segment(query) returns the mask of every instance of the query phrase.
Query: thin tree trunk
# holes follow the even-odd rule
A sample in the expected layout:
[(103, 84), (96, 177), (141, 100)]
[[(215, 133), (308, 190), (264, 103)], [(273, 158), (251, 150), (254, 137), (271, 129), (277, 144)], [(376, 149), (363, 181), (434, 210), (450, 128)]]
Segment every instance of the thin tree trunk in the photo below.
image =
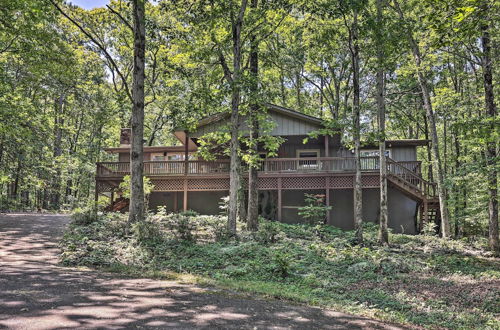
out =
[(64, 124), (63, 112), (64, 100), (64, 96), (61, 94), (58, 98), (54, 100), (54, 131), (53, 154), (53, 163), (55, 170), (55, 174), (52, 179), (50, 203), (52, 209), (58, 209), (60, 202), (60, 185), (61, 169), (57, 159), (62, 155), (62, 127)]
[[(462, 184), (458, 182), (454, 184), (455, 190), (455, 203), (454, 207), (455, 213), (455, 237), (460, 237), (460, 219), (463, 212), (460, 207), (461, 188)], [(458, 135), (458, 128), (455, 126), (453, 136), (455, 148), (455, 176), (459, 176), (459, 170), (461, 166), (460, 161), (460, 145)]]
[(238, 154), (239, 146), (239, 116), (240, 92), (241, 58), (241, 30), (243, 23), (243, 18), (247, 4), (247, 0), (242, 0), (238, 16), (232, 27), (233, 55), (233, 67), (232, 84), (231, 117), (230, 122), (231, 130), (230, 153), (230, 190), (229, 199), (228, 224), (228, 230), (232, 235), (236, 235), (236, 228), (238, 197), (238, 191), (240, 187), (240, 163)]
[[(254, 156), (258, 157), (258, 149), (259, 123), (258, 118), (259, 106), (257, 98), (258, 86), (258, 46), (255, 35), (252, 35), (250, 42), (251, 42), (250, 61), (250, 72), (252, 76), (251, 89), (251, 99), (250, 124), (251, 130), (250, 134), (251, 146), (251, 150)], [(248, 230), (255, 231), (258, 229), (258, 167), (251, 164), (249, 168), (248, 191), (248, 201), (247, 224)], [(258, 5), (258, 0), (252, 0), (251, 7), (256, 10)]]
[(376, 74), (377, 88), (377, 95), (376, 93), (378, 111), (379, 137), (380, 181), (380, 218), (378, 236), (379, 243), (386, 246), (389, 242), (387, 226), (388, 227), (387, 181), (387, 175), (385, 135), (385, 82), (383, 38), (383, 25), (382, 0), (376, 0), (377, 12), (377, 20), (378, 24), (377, 33), (377, 55), (378, 69)]
[[(416, 41), (413, 36), (413, 31), (409, 27), (406, 34), (411, 47), (417, 69), (417, 77), (421, 90), (428, 123), (431, 136), (433, 159), (434, 157), (433, 167), (435, 174), (440, 205), (441, 219), (441, 233), (444, 238), (448, 238), (450, 235), (450, 227), (448, 209), (446, 195), (446, 189), (444, 183), (444, 175), (439, 152), (438, 137), (434, 113), (431, 100), (430, 93), (426, 79), (422, 71), (420, 49)], [(404, 24), (405, 18), (397, 0), (393, 0), (400, 19)]]
[(353, 11), (353, 19), (350, 36), (350, 48), (352, 60), (353, 72), (353, 124), (354, 130), (353, 134), (354, 140), (355, 162), (355, 178), (353, 194), (354, 202), (354, 224), (356, 232), (356, 237), (359, 245), (363, 243), (363, 235), (362, 226), (363, 222), (362, 215), (362, 180), (360, 154), (360, 104), (359, 67), (359, 56), (358, 33), (358, 22), (357, 11), (356, 7)]
[(143, 164), (143, 146), (144, 124), (144, 92), (145, 70), (145, 46), (146, 42), (145, 33), (145, 0), (133, 0), (134, 48), (134, 56), (133, 77), (132, 96), (133, 102), (131, 124), (131, 150), (130, 157), (131, 179), (131, 189), (129, 211), (129, 223), (144, 221), (144, 203)]
[[(486, 153), (488, 169), (487, 179), (488, 183), (489, 201), (489, 247), (493, 252), (500, 253), (499, 233), (498, 212), (498, 200), (497, 163), (496, 156), (497, 158), (496, 142), (490, 138), (487, 142), (486, 149)], [(483, 79), (485, 94), (485, 103), (487, 110), (487, 118), (491, 121), (490, 126), (491, 131), (489, 136), (495, 136), (495, 130), (497, 130), (496, 119), (496, 105), (494, 100), (493, 81), (492, 77), (493, 73), (491, 57), (491, 49), (489, 29), (489, 25), (486, 23), (481, 26), (482, 34), (481, 40), (483, 56), (482, 60), (483, 72)]]

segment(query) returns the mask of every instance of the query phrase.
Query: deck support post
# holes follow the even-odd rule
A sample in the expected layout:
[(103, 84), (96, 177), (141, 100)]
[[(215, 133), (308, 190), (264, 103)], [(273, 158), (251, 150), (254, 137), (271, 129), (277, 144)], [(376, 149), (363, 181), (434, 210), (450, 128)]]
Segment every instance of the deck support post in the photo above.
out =
[(178, 211), (178, 192), (176, 191), (174, 191), (173, 196), (173, 211), (176, 212)]
[(189, 156), (188, 149), (189, 139), (187, 131), (183, 131), (185, 132), (184, 155), (184, 174), (187, 175), (188, 173), (188, 160)]
[(327, 135), (325, 135), (324, 138), (325, 157), (329, 157), (329, 136)]
[(422, 227), (423, 229), (423, 225), (427, 224), (429, 220), (428, 207), (428, 202), (426, 198), (424, 198), (423, 203), (423, 222)]
[[(325, 206), (328, 207), (330, 206), (330, 192), (329, 181), (329, 177), (325, 177)], [(326, 220), (326, 224), (330, 224), (330, 210), (327, 210)]]
[(278, 205), (277, 216), (277, 220), (281, 222), (282, 220), (282, 178), (280, 177), (279, 176), (277, 180), (278, 188)]
[(98, 182), (99, 181), (95, 180), (95, 189), (94, 200), (96, 204), (97, 207), (97, 205), (99, 192), (98, 189)]
[(185, 178), (184, 181), (183, 198), (183, 210), (186, 211), (187, 211), (188, 207), (188, 195), (187, 182), (187, 178)]

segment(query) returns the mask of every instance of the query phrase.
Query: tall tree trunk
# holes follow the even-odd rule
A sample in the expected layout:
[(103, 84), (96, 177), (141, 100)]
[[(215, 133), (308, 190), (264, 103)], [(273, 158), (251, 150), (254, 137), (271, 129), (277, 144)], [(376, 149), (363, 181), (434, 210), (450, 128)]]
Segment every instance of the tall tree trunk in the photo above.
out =
[[(455, 229), (454, 236), (459, 238), (460, 234), (460, 219), (462, 215), (463, 211), (460, 207), (460, 201), (461, 195), (462, 183), (457, 182), (454, 184), (455, 190), (455, 203), (454, 207), (455, 213)], [(455, 148), (455, 176), (458, 176), (461, 165), (460, 160), (460, 146), (458, 134), (458, 127), (455, 126), (453, 136)]]
[[(259, 123), (258, 119), (259, 103), (257, 96), (259, 83), (258, 80), (258, 45), (255, 35), (252, 35), (250, 41), (251, 45), (250, 58), (250, 72), (252, 77), (251, 88), (250, 123), (251, 130), (250, 135), (251, 144), (251, 149), (254, 156), (258, 157), (258, 144), (257, 142), (259, 134)], [(248, 230), (255, 231), (258, 229), (258, 167), (250, 165), (249, 169), (248, 190), (248, 201), (247, 224)], [(258, 0), (252, 0), (251, 7), (255, 10), (258, 6)]]
[(362, 225), (363, 221), (362, 216), (362, 180), (360, 154), (360, 96), (359, 75), (360, 71), (359, 66), (358, 24), (358, 16), (357, 9), (353, 8), (353, 21), (351, 26), (351, 30), (349, 38), (350, 48), (352, 60), (353, 74), (353, 106), (352, 110), (353, 118), (353, 123), (354, 133), (353, 131), (355, 158), (355, 178), (353, 194), (354, 202), (354, 224), (356, 232), (356, 237), (359, 245), (363, 243), (363, 236)]
[(231, 129), (230, 152), (230, 190), (229, 199), (228, 226), (228, 230), (232, 235), (236, 235), (236, 226), (238, 203), (238, 191), (240, 187), (240, 163), (238, 154), (239, 146), (239, 108), (240, 102), (241, 50), (241, 31), (243, 23), (243, 19), (247, 4), (247, 0), (242, 0), (238, 16), (232, 27), (233, 55), (233, 62), (232, 89), (231, 112), (230, 125)]
[[(417, 76), (422, 95), (431, 137), (433, 158), (434, 158), (433, 167), (435, 174), (440, 205), (441, 219), (441, 233), (444, 238), (448, 238), (450, 235), (450, 229), (449, 216), (446, 195), (446, 189), (444, 183), (444, 175), (439, 152), (438, 137), (434, 113), (427, 81), (422, 71), (421, 62), (421, 55), (419, 46), (413, 36), (413, 32), (411, 28), (407, 28), (406, 34), (411, 47), (417, 70)], [(400, 19), (404, 23), (405, 21), (404, 14), (399, 5), (398, 0), (393, 0)]]
[[(498, 202), (497, 161), (497, 153), (495, 140), (490, 138), (487, 142), (486, 149), (486, 153), (488, 168), (488, 172), (487, 176), (489, 197), (489, 245), (491, 250), (500, 254), (499, 234), (498, 211)], [(483, 57), (482, 55), (483, 78), (485, 94), (485, 102), (487, 113), (487, 117), (490, 122), (490, 136), (497, 136), (494, 131), (498, 129), (496, 122), (496, 105), (494, 100), (493, 81), (492, 77), (493, 73), (491, 57), (491, 41), (489, 31), (489, 24), (485, 23), (481, 27), (482, 34), (481, 39)]]
[(130, 160), (131, 176), (131, 189), (129, 209), (129, 222), (132, 223), (144, 220), (144, 195), (143, 172), (143, 146), (144, 124), (144, 92), (145, 70), (145, 46), (146, 42), (145, 33), (145, 0), (133, 0), (134, 54), (132, 97), (133, 102), (131, 124), (131, 131), (132, 131)]
[[(432, 168), (432, 153), (431, 149), (428, 147), (426, 148), (427, 154), (427, 159), (428, 163), (427, 172), (427, 178), (429, 182), (434, 182)], [(429, 132), (427, 118), (426, 114), (424, 113), (422, 117), (423, 117), (424, 123), (424, 134), (425, 140), (429, 141)]]
[(377, 95), (376, 93), (378, 113), (379, 135), (380, 183), (380, 216), (378, 236), (379, 243), (386, 246), (389, 242), (388, 233), (388, 222), (387, 187), (387, 176), (385, 132), (385, 81), (384, 58), (383, 25), (383, 5), (382, 0), (376, 0), (377, 14), (377, 20), (378, 24), (377, 31), (377, 55), (378, 69), (376, 74), (377, 88)]
[(55, 172), (55, 174), (52, 178), (50, 201), (50, 205), (52, 209), (58, 209), (60, 202), (60, 184), (61, 170), (60, 166), (58, 162), (58, 158), (62, 155), (62, 127), (64, 124), (63, 111), (64, 101), (64, 97), (62, 94), (54, 100), (54, 131), (53, 154), (53, 161)]

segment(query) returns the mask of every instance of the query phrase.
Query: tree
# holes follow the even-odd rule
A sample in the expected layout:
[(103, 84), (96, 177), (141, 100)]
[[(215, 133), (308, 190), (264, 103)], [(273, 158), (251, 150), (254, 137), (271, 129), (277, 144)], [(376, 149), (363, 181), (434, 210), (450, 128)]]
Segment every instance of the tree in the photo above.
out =
[(356, 236), (358, 244), (363, 244), (363, 233), (362, 226), (363, 222), (362, 205), (362, 178), (360, 152), (361, 142), (360, 111), (360, 89), (359, 76), (360, 72), (359, 63), (359, 51), (358, 36), (359, 32), (358, 23), (358, 9), (355, 4), (352, 9), (352, 22), (349, 28), (349, 47), (351, 55), (352, 65), (353, 102), (352, 111), (352, 115), (353, 127), (352, 131), (354, 146), (355, 168), (355, 174), (353, 194), (354, 202), (354, 224), (356, 232)]
[(388, 227), (387, 184), (386, 144), (385, 131), (385, 94), (384, 45), (383, 36), (384, 32), (383, 17), (383, 4), (382, 0), (376, 0), (376, 14), (377, 28), (376, 37), (377, 59), (377, 70), (376, 75), (377, 87), (376, 96), (378, 112), (379, 155), (380, 177), (380, 215), (378, 237), (379, 243), (385, 245), (389, 243), (387, 225)]
[(144, 98), (145, 64), (145, 50), (146, 46), (145, 27), (145, 0), (133, 0), (133, 9), (134, 51), (133, 81), (132, 92), (132, 119), (131, 121), (132, 135), (130, 161), (131, 175), (131, 189), (129, 209), (129, 223), (144, 221), (144, 193), (143, 170), (144, 108), (145, 103)]
[(420, 87), (427, 119), (431, 135), (432, 151), (434, 159), (433, 168), (435, 174), (440, 205), (441, 221), (441, 233), (444, 238), (448, 238), (450, 235), (450, 226), (445, 183), (445, 178), (443, 170), (439, 148), (439, 142), (436, 124), (436, 118), (432, 106), (432, 102), (429, 88), (427, 80), (424, 74), (425, 69), (422, 65), (422, 58), (419, 46), (413, 35), (413, 31), (410, 25), (406, 20), (405, 15), (400, 6), (398, 1), (394, 0), (394, 7), (399, 16), (401, 22), (404, 26), (406, 30), (406, 36), (410, 45), (415, 63), (418, 82)]
[[(254, 33), (250, 38), (250, 54), (251, 90), (251, 100), (249, 120), (250, 126), (250, 148), (254, 156), (258, 156), (258, 146), (259, 124), (259, 101), (257, 96), (259, 85), (258, 51), (259, 43)], [(254, 231), (258, 229), (258, 164), (250, 164), (249, 168), (248, 185), (248, 201), (247, 224), (248, 229)], [(258, 6), (258, 0), (252, 0), (251, 7), (254, 11)]]
[(481, 62), (483, 70), (484, 96), (486, 108), (486, 112), (490, 125), (491, 138), (487, 140), (486, 149), (486, 158), (488, 169), (488, 175), (489, 209), (488, 207), (489, 219), (489, 245), (491, 250), (500, 254), (499, 232), (498, 213), (498, 184), (497, 179), (498, 175), (497, 158), (497, 143), (495, 138), (498, 138), (497, 129), (498, 129), (496, 103), (495, 105), (493, 86), (493, 74), (491, 54), (491, 43), (488, 18), (485, 18), (481, 25), (481, 34), (482, 58)]
[(132, 116), (131, 120), (132, 128), (132, 136), (130, 164), (131, 174), (131, 194), (129, 208), (129, 221), (131, 223), (144, 220), (144, 201), (143, 178), (143, 157), (144, 111), (144, 91), (145, 69), (145, 0), (133, 0), (132, 5), (132, 12), (134, 23), (133, 27), (118, 13), (110, 7), (107, 7), (114, 12), (128, 28), (132, 28), (134, 36), (134, 52), (133, 81), (132, 92), (128, 86), (128, 82), (126, 77), (120, 69), (117, 63), (102, 41), (101, 41), (80, 23), (63, 10), (54, 0), (50, 0), (54, 7), (66, 18), (72, 23), (102, 51), (107, 60), (119, 76), (124, 87), (126, 93), (132, 104)]

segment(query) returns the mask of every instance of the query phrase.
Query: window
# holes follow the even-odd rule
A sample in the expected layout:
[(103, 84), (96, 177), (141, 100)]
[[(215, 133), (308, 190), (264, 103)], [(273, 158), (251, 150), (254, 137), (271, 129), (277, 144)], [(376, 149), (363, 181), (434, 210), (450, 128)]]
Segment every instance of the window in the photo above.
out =
[(165, 160), (165, 156), (161, 155), (152, 155), (152, 160), (155, 161), (163, 161)]
[(169, 161), (179, 161), (184, 159), (184, 155), (178, 154), (169, 154), (167, 157)]
[[(360, 150), (360, 157), (370, 157), (368, 158), (361, 159), (361, 168), (364, 170), (377, 170), (380, 168), (379, 163), (379, 150), (377, 149), (372, 149), (368, 150)], [(389, 149), (384, 152), (386, 153), (386, 157), (390, 157), (391, 154)]]
[[(315, 159), (308, 159), (304, 160), (299, 160), (297, 165), (298, 169), (305, 170), (314, 170), (318, 169), (319, 165), (317, 160)], [(297, 158), (317, 158), (321, 155), (319, 149), (302, 149), (296, 151)]]
[[(172, 161), (184, 161), (185, 157), (185, 155), (183, 152), (182, 154), (178, 153), (169, 153), (167, 157), (167, 160)], [(188, 156), (188, 160), (196, 160), (196, 157), (194, 153), (189, 153)]]
[[(360, 156), (363, 157), (378, 157), (379, 155), (379, 150), (377, 149), (371, 149), (367, 150), (360, 150)], [(391, 157), (391, 153), (390, 150), (386, 150), (386, 155), (387, 157)]]

